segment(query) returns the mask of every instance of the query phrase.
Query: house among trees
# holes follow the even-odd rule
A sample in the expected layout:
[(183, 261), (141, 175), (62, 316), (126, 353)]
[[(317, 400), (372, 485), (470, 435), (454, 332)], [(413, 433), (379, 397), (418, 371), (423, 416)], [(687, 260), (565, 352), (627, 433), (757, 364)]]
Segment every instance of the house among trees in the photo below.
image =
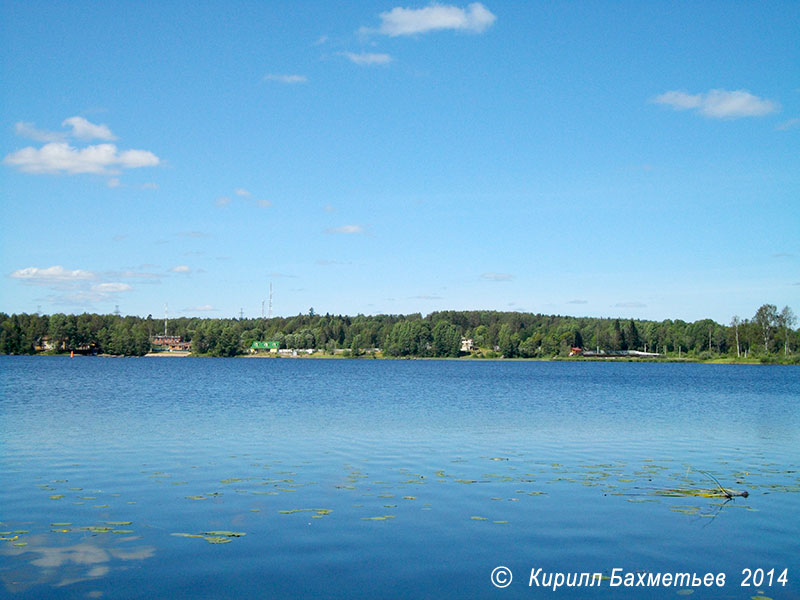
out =
[(268, 351), (272, 353), (277, 353), (280, 345), (280, 341), (271, 340), (266, 341), (254, 341), (251, 345), (250, 349), (250, 353), (253, 354), (257, 353), (261, 351)]
[(151, 338), (151, 346), (154, 351), (171, 352), (177, 351), (186, 352), (191, 351), (191, 342), (182, 340), (181, 336), (174, 336), (156, 335)]

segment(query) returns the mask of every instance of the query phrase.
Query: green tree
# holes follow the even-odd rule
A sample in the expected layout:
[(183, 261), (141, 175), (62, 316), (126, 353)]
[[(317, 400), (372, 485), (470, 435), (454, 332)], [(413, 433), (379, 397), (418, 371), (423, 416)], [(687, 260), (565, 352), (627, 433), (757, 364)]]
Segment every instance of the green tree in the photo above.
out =
[(512, 358), (518, 355), (519, 337), (511, 333), (511, 328), (508, 323), (503, 323), (500, 328), (498, 334), (498, 346), (504, 358)]
[(757, 325), (764, 345), (765, 353), (769, 354), (769, 349), (772, 336), (778, 320), (777, 306), (770, 304), (763, 304), (757, 311), (753, 319)]
[(439, 320), (434, 327), (432, 334), (432, 348), (434, 356), (443, 357), (455, 357), (459, 356), (461, 344), (461, 335), (457, 326), (445, 320)]
[(633, 350), (638, 350), (642, 344), (639, 332), (637, 328), (636, 324), (632, 318), (629, 324), (628, 343), (628, 347)]

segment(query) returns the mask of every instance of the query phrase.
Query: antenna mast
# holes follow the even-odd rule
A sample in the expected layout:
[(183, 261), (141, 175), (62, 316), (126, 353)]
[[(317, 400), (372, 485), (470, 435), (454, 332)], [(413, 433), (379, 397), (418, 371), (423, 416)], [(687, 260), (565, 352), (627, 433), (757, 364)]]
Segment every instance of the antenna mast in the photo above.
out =
[(269, 303), (269, 307), (268, 318), (272, 319), (273, 313), (273, 301), (272, 303), (273, 295), (273, 287), (272, 282), (270, 282)]

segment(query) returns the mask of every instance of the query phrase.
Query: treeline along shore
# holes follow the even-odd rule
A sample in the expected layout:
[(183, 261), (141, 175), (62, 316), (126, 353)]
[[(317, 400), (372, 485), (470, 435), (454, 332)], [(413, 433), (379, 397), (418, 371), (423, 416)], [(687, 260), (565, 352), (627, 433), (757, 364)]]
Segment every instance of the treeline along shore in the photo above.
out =
[[(693, 322), (578, 317), (495, 311), (445, 311), (428, 314), (354, 316), (308, 313), (290, 317), (243, 319), (173, 318), (167, 322), (168, 335), (179, 340), (192, 355), (233, 356), (252, 353), (253, 343), (269, 341), (272, 349), (312, 351), (318, 354), (342, 356), (515, 358), (549, 359), (576, 355), (579, 348), (606, 356), (621, 356), (647, 353), (655, 358), (800, 363), (800, 330), (794, 328), (797, 321), (791, 309), (765, 304), (750, 318), (733, 317), (728, 325), (706, 319)], [(77, 353), (140, 356), (150, 353), (165, 329), (165, 321), (148, 317), (91, 314), (0, 314), (0, 353), (9, 355)]]

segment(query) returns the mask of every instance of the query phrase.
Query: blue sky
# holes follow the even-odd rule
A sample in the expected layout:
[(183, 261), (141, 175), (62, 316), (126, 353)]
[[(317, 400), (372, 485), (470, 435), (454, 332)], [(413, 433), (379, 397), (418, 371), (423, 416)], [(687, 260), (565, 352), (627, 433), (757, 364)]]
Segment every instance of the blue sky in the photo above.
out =
[(800, 2), (494, 2), (479, 3), (313, 2), (0, 2), (2, 66), (0, 312), (35, 312), (163, 314), (211, 317), (259, 316), (272, 281), (274, 315), (314, 311), (356, 315), (482, 309), (655, 319), (748, 318), (765, 302), (800, 309)]

